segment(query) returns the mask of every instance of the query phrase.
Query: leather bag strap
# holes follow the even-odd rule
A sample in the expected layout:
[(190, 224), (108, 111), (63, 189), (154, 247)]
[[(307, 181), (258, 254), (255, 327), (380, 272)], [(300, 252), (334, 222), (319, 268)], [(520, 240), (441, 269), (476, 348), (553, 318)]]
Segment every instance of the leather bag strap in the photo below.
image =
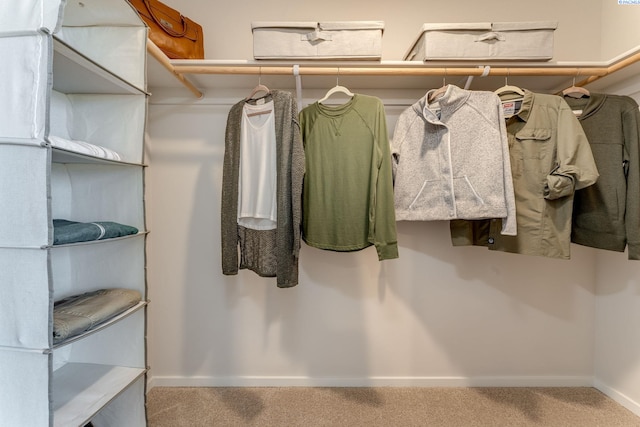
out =
[(181, 22), (183, 29), (181, 32), (174, 31), (172, 28), (169, 28), (163, 24), (161, 20), (156, 17), (150, 4), (150, 0), (143, 0), (145, 5), (147, 8), (153, 20), (166, 32), (170, 35), (174, 37), (182, 37), (186, 34), (187, 30), (187, 24), (184, 19), (184, 16), (178, 12), (179, 13)]

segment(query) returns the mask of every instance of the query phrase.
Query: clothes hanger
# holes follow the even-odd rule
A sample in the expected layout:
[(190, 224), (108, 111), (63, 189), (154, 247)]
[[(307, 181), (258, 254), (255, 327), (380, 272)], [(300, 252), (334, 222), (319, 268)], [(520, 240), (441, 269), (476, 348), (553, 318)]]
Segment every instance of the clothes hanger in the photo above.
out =
[[(263, 98), (267, 96), (271, 92), (269, 88), (261, 83), (261, 68), (260, 66), (259, 74), (259, 78), (258, 85), (255, 86), (249, 96), (245, 98), (245, 102), (246, 101)], [(258, 116), (258, 115), (267, 114), (271, 113), (272, 109), (267, 109), (263, 110), (257, 110), (250, 113), (247, 113), (247, 117)], [(265, 94), (257, 98), (253, 97), (260, 92), (264, 92)]]
[[(245, 100), (246, 101), (253, 99), (258, 99), (262, 97), (266, 96), (270, 93), (270, 89), (266, 86), (261, 83), (261, 68), (260, 66), (259, 73), (259, 78), (258, 85), (255, 86), (249, 96), (246, 97)], [(265, 94), (260, 97), (256, 98), (253, 97), (260, 92), (265, 92)]]
[(251, 117), (260, 115), (267, 114), (271, 113), (272, 110), (270, 109), (266, 109), (268, 110), (262, 110), (256, 111), (249, 113), (245, 114), (248, 116), (246, 117)]
[[(508, 84), (509, 70), (507, 68), (507, 74), (505, 77), (505, 85), (497, 89), (494, 92), (500, 99), (503, 108), (504, 118), (507, 119), (515, 115), (521, 108), (517, 103), (523, 101), (526, 92), (520, 87)], [(517, 95), (514, 98), (508, 97), (503, 98), (501, 97), (508, 94)]]
[(439, 88), (432, 92), (429, 96), (427, 100), (428, 104), (442, 97), (445, 93), (448, 88), (446, 81), (447, 72), (445, 67), (445, 74), (443, 77), (443, 85)]
[(562, 93), (563, 96), (568, 96), (574, 98), (590, 97), (590, 93), (586, 88), (582, 87), (579, 87), (575, 86), (575, 82), (576, 78), (574, 75), (572, 86), (563, 90)]
[(317, 101), (318, 103), (322, 103), (325, 101), (334, 94), (337, 93), (342, 93), (346, 95), (351, 98), (353, 98), (355, 94), (353, 93), (347, 88), (339, 84), (339, 67), (338, 70), (338, 74), (336, 78), (336, 86), (328, 90), (324, 97)]
[(521, 96), (524, 97), (525, 93), (523, 89), (517, 86), (511, 85), (508, 84), (509, 70), (507, 70), (507, 74), (505, 77), (505, 85), (495, 90), (494, 92), (496, 95), (500, 95), (509, 93), (513, 93)]

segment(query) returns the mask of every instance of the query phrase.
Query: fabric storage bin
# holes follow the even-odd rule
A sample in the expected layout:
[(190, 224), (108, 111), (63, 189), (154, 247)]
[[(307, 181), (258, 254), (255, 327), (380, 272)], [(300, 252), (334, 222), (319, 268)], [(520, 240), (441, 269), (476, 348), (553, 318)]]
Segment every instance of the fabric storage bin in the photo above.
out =
[(377, 60), (381, 59), (382, 37), (384, 26), (384, 21), (359, 21), (315, 22), (307, 21), (303, 22), (252, 22), (253, 44), (254, 59), (338, 59)]
[(538, 60), (542, 61), (549, 60), (553, 57), (553, 50), (554, 32), (557, 27), (557, 22), (547, 21), (538, 21), (534, 22), (468, 23), (435, 23), (424, 24), (419, 35), (405, 56), (404, 60)]

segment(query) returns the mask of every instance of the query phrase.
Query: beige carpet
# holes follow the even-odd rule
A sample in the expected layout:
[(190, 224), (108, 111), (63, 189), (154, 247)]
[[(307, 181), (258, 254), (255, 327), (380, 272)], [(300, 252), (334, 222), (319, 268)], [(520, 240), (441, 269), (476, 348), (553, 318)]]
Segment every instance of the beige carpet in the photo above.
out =
[(319, 426), (358, 426), (501, 427), (536, 426), (565, 427), (640, 427), (640, 418), (595, 389), (586, 387), (570, 388), (397, 388), (393, 387), (373, 388), (271, 388), (179, 388), (156, 387), (149, 390), (147, 403), (149, 427), (260, 426), (312, 427)]

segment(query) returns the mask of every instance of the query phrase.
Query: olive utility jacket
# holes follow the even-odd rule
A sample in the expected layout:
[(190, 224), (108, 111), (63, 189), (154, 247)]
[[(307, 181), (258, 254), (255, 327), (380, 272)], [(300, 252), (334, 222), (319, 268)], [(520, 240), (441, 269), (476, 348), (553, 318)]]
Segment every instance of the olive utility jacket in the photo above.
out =
[(521, 101), (515, 101), (517, 113), (508, 118), (506, 123), (509, 142), (509, 149), (516, 205), (517, 236), (500, 235), (501, 219), (470, 221), (456, 220), (449, 222), (453, 246), (472, 245), (483, 245), (493, 250), (563, 259), (569, 259), (574, 192), (594, 184), (599, 176), (588, 140), (580, 124), (565, 100), (561, 96), (533, 93), (526, 90)]

